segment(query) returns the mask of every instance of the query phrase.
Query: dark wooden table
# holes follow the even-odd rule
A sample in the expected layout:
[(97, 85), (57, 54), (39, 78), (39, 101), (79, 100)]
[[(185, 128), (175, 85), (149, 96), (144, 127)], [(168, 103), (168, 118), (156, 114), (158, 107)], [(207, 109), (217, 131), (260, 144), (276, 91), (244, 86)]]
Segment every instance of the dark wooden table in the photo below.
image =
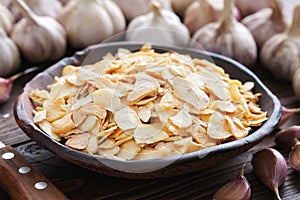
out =
[[(276, 199), (275, 195), (255, 177), (250, 161), (253, 153), (259, 150), (267, 147), (274, 146), (273, 138), (274, 134), (264, 140), (258, 145), (246, 152), (238, 156), (220, 164), (201, 171), (176, 177), (150, 180), (130, 180), (112, 177), (95, 173), (66, 162), (29, 139), (19, 128), (15, 122), (13, 114), (13, 104), (24, 85), (35, 74), (31, 74), (18, 80), (14, 86), (11, 97), (7, 103), (0, 105), (0, 140), (7, 144), (11, 145), (34, 166), (71, 199), (158, 199), (211, 199), (214, 192), (229, 181), (239, 173), (243, 164), (246, 162), (245, 175), (251, 185), (252, 189), (251, 199)], [(267, 71), (260, 67), (256, 67), (253, 71), (259, 76), (272, 92), (276, 94), (284, 106), (291, 108), (300, 106), (300, 102), (294, 95), (290, 84), (286, 83), (281, 83), (273, 79)], [(291, 169), (288, 162), (288, 174), (285, 182), (280, 188), (280, 194), (284, 200), (292, 199), (290, 200), (300, 199), (300, 175)], [(282, 128), (288, 127), (292, 125), (299, 125), (300, 121), (300, 115), (294, 115)], [(0, 199), (9, 199), (5, 192), (0, 189)], [(280, 151), (287, 157), (287, 152)]]

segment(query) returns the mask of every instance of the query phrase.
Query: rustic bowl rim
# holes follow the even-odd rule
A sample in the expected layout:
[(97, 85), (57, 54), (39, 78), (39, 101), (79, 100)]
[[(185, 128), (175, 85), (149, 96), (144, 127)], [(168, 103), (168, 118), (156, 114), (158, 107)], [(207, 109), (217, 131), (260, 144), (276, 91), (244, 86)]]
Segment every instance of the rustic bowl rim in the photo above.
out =
[[(62, 59), (55, 64), (44, 71), (38, 74), (25, 85), (24, 90), (17, 99), (14, 106), (14, 114), (16, 121), (19, 126), (28, 136), (39, 144), (45, 147), (56, 154), (60, 157), (75, 163), (82, 161), (79, 158), (93, 159), (96, 157), (91, 155), (71, 149), (60, 143), (52, 139), (35, 125), (26, 112), (32, 110), (26, 103), (28, 103), (28, 95), (31, 89), (29, 84), (36, 81), (38, 76), (45, 74), (51, 74), (51, 70), (63, 63), (74, 62), (72, 63), (80, 65), (80, 59), (84, 58), (86, 55), (95, 49), (116, 48), (123, 46), (132, 47), (140, 47), (145, 43), (141, 42), (112, 42), (110, 43), (104, 43), (91, 46), (81, 51), (76, 52), (73, 56)], [(245, 73), (252, 78), (259, 87), (267, 94), (274, 106), (272, 113), (268, 113), (268, 120), (263, 125), (246, 137), (238, 140), (211, 147), (203, 149), (193, 152), (181, 155), (178, 159), (176, 158), (175, 163), (181, 163), (190, 161), (196, 159), (198, 159), (208, 154), (217, 153), (246, 145), (252, 143), (256, 143), (272, 132), (280, 120), (281, 114), (281, 105), (279, 100), (264, 84), (251, 70), (234, 60), (225, 56), (214, 53), (202, 51), (190, 48), (161, 45), (152, 44), (153, 49), (167, 49), (171, 51), (185, 52), (188, 54), (192, 54), (208, 56), (216, 60), (220, 60), (229, 64)], [(123, 165), (129, 164), (131, 166), (138, 164), (146, 165), (164, 161), (166, 162), (173, 161), (175, 158), (169, 157), (159, 159), (128, 161), (117, 160), (101, 157), (101, 159)], [(78, 158), (73, 158), (71, 155), (78, 155)], [(59, 154), (61, 150), (64, 150), (63, 154)], [(54, 149), (55, 145), (59, 149)]]

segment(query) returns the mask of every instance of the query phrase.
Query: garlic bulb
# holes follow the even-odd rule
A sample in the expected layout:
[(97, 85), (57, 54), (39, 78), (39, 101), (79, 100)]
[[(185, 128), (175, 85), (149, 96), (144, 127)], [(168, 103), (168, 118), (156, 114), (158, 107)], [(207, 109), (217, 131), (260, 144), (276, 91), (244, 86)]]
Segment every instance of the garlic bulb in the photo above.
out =
[(69, 42), (73, 48), (78, 49), (86, 47), (89, 45), (99, 43), (108, 38), (112, 36), (125, 30), (125, 18), (120, 9), (115, 3), (109, 0), (70, 0), (64, 8), (61, 15), (59, 16), (58, 20), (65, 28), (67, 32)]
[(4, 30), (0, 27), (0, 50), (1, 54), (0, 59), (0, 76), (7, 76), (11, 74), (17, 70), (21, 62), (19, 51), (17, 47), (13, 41), (7, 36)]
[(187, 46), (189, 42), (190, 37), (189, 36), (189, 32), (186, 26), (182, 24), (178, 16), (177, 16), (172, 12), (161, 8), (161, 4), (157, 1), (151, 1), (152, 12), (145, 15), (139, 16), (134, 19), (129, 23), (128, 28), (126, 32), (126, 40), (135, 41), (140, 41), (157, 43), (161, 44), (170, 45)]
[[(150, 2), (152, 0), (135, 0), (133, 4), (133, 1), (131, 0), (114, 0), (114, 1), (121, 9), (124, 14), (127, 21), (131, 21), (135, 17), (149, 13), (151, 11)], [(170, 1), (172, 0), (159, 0), (162, 5), (163, 8), (169, 10), (171, 10), (171, 5)]]
[(3, 6), (5, 5), (0, 4), (0, 27), (2, 27), (3, 28), (5, 32), (9, 34), (13, 26), (14, 22), (14, 17), (10, 11), (5, 7)]
[(184, 17), (184, 13), (187, 8), (195, 1), (197, 0), (171, 0), (171, 6), (175, 13), (182, 17), (183, 15)]
[(297, 6), (294, 11), (293, 21), (291, 25), (285, 32), (277, 34), (272, 37), (266, 41), (262, 47), (260, 54), (260, 59), (264, 67), (268, 68), (272, 73), (277, 80), (287, 81), (291, 81), (292, 77), (295, 72), (300, 66), (300, 6)]
[(279, 0), (272, 0), (273, 2), (272, 8), (266, 8), (259, 11), (253, 14), (248, 16), (242, 20), (242, 23), (249, 29), (253, 36), (256, 42), (258, 47), (261, 47), (265, 41), (274, 35), (278, 33), (280, 33), (286, 30), (287, 26), (287, 22), (284, 16), (283, 15), (282, 9)]
[[(189, 6), (186, 10), (184, 16), (184, 23), (188, 28), (192, 35), (193, 34), (198, 30), (198, 29), (211, 22), (214, 22), (218, 20), (221, 16), (222, 11), (224, 6), (224, 0), (197, 0)], [(234, 13), (235, 16), (239, 21), (240, 17), (239, 12), (235, 6), (234, 9)]]
[(257, 49), (255, 41), (253, 37), (247, 28), (235, 19), (233, 13), (234, 4), (233, 0), (224, 0), (224, 8), (222, 14), (222, 16), (219, 21), (207, 24), (201, 28), (193, 35), (193, 39), (190, 45), (195, 48), (204, 48), (205, 50), (221, 54), (229, 57), (234, 59), (247, 66), (251, 66), (255, 63), (257, 56)]
[(39, 16), (33, 13), (31, 9), (21, 0), (14, 0), (14, 2), (20, 9), (20, 10), (24, 16), (14, 27), (12, 31), (11, 37), (18, 47), (25, 58), (34, 63), (40, 63), (40, 62), (57, 60), (63, 56), (66, 50), (66, 35), (64, 29), (57, 21), (50, 17), (43, 16)]
[(270, 8), (272, 5), (272, 0), (261, 0), (257, 1), (249, 0), (235, 0), (235, 4), (241, 13), (242, 17), (244, 17), (250, 14), (252, 14), (264, 8)]

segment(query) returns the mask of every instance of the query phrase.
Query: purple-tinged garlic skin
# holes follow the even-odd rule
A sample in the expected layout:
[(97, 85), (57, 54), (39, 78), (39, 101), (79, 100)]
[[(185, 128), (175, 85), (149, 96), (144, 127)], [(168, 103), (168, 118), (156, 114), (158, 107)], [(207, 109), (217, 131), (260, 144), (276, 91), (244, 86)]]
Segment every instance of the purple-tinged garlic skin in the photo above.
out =
[(300, 140), (300, 126), (296, 125), (294, 125), (292, 126), (282, 130), (277, 133), (276, 132), (275, 139), (275, 143), (279, 146), (284, 149), (289, 150), (296, 144), (295, 139), (296, 139)]
[(266, 148), (254, 154), (252, 159), (252, 163), (253, 169), (255, 174), (261, 182), (274, 191), (278, 199), (281, 199), (279, 195), (278, 187), (282, 185), (284, 182), (286, 178), (287, 172), (287, 165), (285, 159), (280, 152), (272, 148)]
[(246, 178), (242, 175), (239, 175), (233, 180), (229, 182), (220, 188), (213, 196), (213, 200), (222, 200), (226, 199), (243, 200), (249, 200), (251, 196), (251, 187), (249, 183)]
[(292, 168), (298, 172), (300, 172), (300, 143), (298, 139), (295, 139), (295, 143), (296, 143), (292, 148), (292, 149), (289, 154), (289, 161)]

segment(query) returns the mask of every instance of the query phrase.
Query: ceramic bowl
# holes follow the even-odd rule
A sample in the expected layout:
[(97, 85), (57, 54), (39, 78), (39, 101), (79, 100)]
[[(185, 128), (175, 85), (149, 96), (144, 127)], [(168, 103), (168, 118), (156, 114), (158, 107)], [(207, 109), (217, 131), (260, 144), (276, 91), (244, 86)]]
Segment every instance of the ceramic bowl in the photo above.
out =
[(174, 176), (197, 171), (210, 167), (245, 152), (258, 143), (266, 136), (270, 134), (276, 126), (281, 116), (281, 104), (275, 95), (261, 82), (257, 76), (248, 69), (239, 63), (229, 58), (216, 54), (192, 49), (154, 45), (152, 47), (158, 51), (175, 51), (179, 53), (188, 54), (194, 58), (203, 58), (208, 60), (223, 68), (233, 78), (238, 79), (243, 82), (252, 81), (255, 83), (254, 92), (262, 94), (259, 101), (260, 107), (268, 113), (268, 119), (259, 127), (254, 130), (245, 138), (204, 149), (194, 152), (182, 155), (179, 157), (168, 157), (160, 159), (156, 159), (133, 161), (124, 161), (95, 156), (80, 152), (67, 147), (61, 143), (53, 140), (38, 127), (33, 121), (33, 113), (34, 106), (28, 95), (34, 88), (45, 89), (47, 85), (53, 83), (55, 76), (60, 76), (64, 66), (68, 64), (74, 65), (91, 64), (102, 58), (106, 53), (111, 52), (112, 54), (116, 53), (119, 48), (125, 48), (131, 50), (139, 50), (143, 44), (131, 42), (112, 42), (91, 46), (84, 50), (74, 54), (74, 56), (65, 58), (60, 61), (39, 74), (26, 84), (23, 92), (19, 97), (15, 104), (14, 111), (16, 121), (20, 127), (26, 134), (40, 145), (53, 152), (59, 157), (79, 166), (83, 167), (96, 172), (112, 176), (131, 178), (140, 178), (144, 179)]

